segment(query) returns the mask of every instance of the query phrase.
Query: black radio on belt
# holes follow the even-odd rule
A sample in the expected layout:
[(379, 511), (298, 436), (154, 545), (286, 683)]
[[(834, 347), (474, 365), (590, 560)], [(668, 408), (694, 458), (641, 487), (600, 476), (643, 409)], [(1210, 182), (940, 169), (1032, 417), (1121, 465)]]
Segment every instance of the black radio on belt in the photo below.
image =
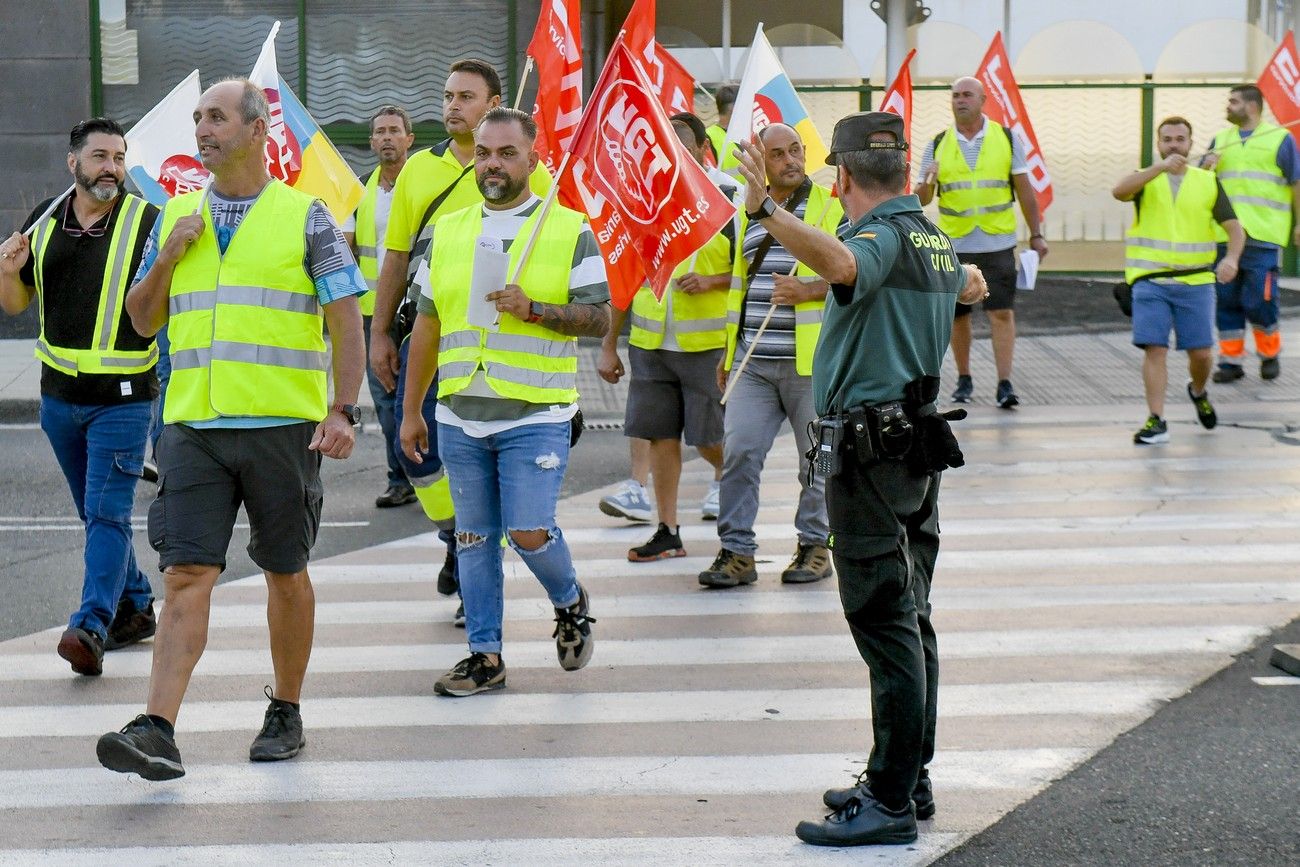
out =
[(834, 415), (818, 419), (815, 423), (816, 437), (813, 446), (811, 472), (824, 478), (831, 478), (841, 471), (841, 449), (844, 443), (845, 425), (843, 415)]

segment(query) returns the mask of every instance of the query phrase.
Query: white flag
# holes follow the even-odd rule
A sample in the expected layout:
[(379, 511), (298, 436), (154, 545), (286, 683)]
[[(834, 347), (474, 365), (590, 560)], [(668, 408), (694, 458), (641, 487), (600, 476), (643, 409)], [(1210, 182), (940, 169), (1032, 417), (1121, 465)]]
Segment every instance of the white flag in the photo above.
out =
[(126, 133), (127, 152), (126, 161), (128, 176), (143, 198), (160, 207), (171, 197), (205, 187), (210, 175), (198, 159), (194, 130), (193, 113), (200, 100), (199, 72), (195, 70), (178, 85)]

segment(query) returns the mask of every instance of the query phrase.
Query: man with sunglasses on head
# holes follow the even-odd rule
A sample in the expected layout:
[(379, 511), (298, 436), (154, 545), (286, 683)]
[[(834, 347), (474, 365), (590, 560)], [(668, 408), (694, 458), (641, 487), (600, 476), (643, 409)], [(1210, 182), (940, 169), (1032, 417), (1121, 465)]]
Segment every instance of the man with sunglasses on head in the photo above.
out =
[(135, 560), (130, 521), (136, 484), (143, 471), (146, 441), (158, 386), (154, 369), (158, 354), (153, 338), (139, 336), (122, 306), (159, 209), (124, 191), (126, 139), (118, 122), (102, 117), (78, 123), (70, 133), (67, 167), (76, 182), (70, 195), (41, 202), (16, 233), (0, 242), (0, 307), (9, 315), (21, 314), (39, 294), (41, 332), (34, 354), (42, 362), (40, 422), (64, 474), (79, 515), (85, 525), (84, 572), (81, 603), (60, 638), (57, 651), (78, 675), (101, 675), (104, 654), (154, 635), (153, 589)]

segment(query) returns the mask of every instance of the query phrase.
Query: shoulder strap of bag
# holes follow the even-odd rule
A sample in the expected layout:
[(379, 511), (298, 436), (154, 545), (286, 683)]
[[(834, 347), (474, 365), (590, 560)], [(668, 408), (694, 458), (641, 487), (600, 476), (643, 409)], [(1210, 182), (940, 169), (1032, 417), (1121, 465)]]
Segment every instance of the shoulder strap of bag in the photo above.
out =
[[(432, 217), (468, 172), (472, 170), (474, 164), (471, 160), (462, 170), (455, 180), (443, 190), (434, 198), (424, 213), (414, 234), (416, 239), (428, 224)], [(443, 147), (441, 153), (445, 153), (446, 148), (450, 146), (450, 138), (439, 145)], [(430, 151), (438, 153), (435, 149), (440, 146), (434, 146)]]

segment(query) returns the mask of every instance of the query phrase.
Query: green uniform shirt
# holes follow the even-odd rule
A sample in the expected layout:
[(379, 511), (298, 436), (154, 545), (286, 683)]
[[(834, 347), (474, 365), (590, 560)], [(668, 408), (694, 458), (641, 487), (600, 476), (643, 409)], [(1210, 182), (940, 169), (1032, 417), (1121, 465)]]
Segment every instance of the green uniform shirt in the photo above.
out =
[(840, 233), (857, 262), (857, 276), (854, 285), (834, 285), (827, 299), (821, 333), (814, 360), (812, 382), (816, 410), (820, 416), (861, 404), (874, 404), (903, 398), (905, 384), (924, 375), (938, 376), (949, 342), (957, 295), (965, 284), (965, 275), (948, 238), (923, 215), (916, 195), (902, 195), (884, 202)]

